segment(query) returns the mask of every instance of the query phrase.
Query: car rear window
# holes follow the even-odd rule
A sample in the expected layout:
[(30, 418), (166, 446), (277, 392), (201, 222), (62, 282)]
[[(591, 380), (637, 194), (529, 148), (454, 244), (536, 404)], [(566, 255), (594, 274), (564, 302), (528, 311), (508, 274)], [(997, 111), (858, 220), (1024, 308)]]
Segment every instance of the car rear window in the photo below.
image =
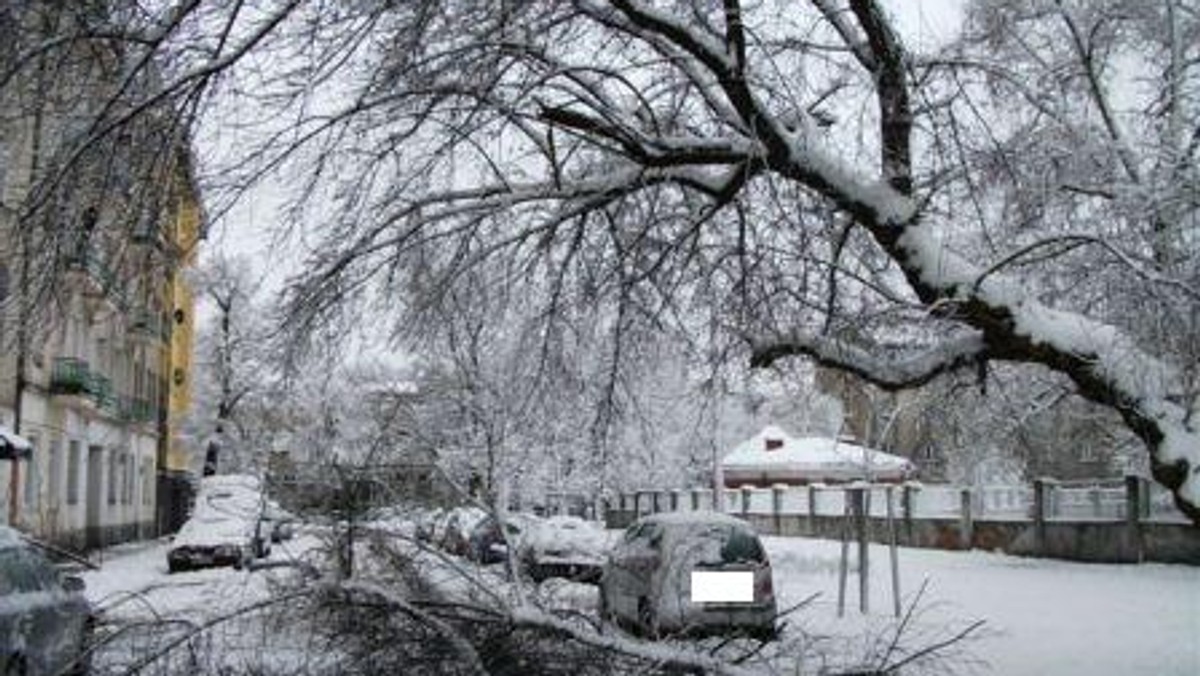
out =
[(731, 530), (725, 539), (720, 552), (722, 561), (726, 563), (738, 563), (745, 562), (760, 563), (765, 560), (765, 553), (758, 539), (754, 534), (736, 528)]

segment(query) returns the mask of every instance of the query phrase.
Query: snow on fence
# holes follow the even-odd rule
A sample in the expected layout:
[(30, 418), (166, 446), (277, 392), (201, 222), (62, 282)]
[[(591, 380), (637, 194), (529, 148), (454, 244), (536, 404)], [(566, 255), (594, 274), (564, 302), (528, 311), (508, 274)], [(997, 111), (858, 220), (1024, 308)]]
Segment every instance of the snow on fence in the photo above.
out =
[(842, 516), (845, 512), (845, 493), (844, 488), (813, 484), (814, 493), (815, 515)]
[[(1129, 520), (1130, 504), (1137, 504), (1137, 520), (1170, 523), (1190, 523), (1175, 506), (1170, 492), (1159, 485), (1131, 477), (1124, 480), (1062, 481), (1043, 479), (1030, 486), (980, 486), (969, 488), (953, 485), (908, 483), (899, 485), (872, 485), (869, 490), (869, 512), (872, 517), (886, 518), (889, 493), (895, 518), (918, 519), (970, 519), (1033, 521), (1039, 520), (1063, 522), (1080, 521), (1119, 522)], [(799, 486), (778, 485), (768, 488), (749, 486), (722, 490), (720, 510), (733, 514), (781, 515), (844, 516), (846, 507), (847, 485), (812, 484)], [(713, 491), (709, 489), (681, 489), (670, 491), (643, 491), (617, 496), (617, 509), (642, 515), (664, 511), (708, 511), (713, 509)], [(1042, 492), (1040, 504), (1038, 498), (1039, 488)]]
[(1048, 520), (1088, 520), (1117, 521), (1126, 519), (1127, 491), (1124, 485), (1114, 486), (1110, 484), (1081, 482), (1061, 483), (1047, 483), (1048, 493), (1044, 516)]
[(770, 488), (753, 488), (744, 492), (744, 497), (749, 498), (745, 511), (752, 514), (770, 514), (774, 513), (773, 492)]
[(781, 513), (786, 514), (792, 514), (807, 515), (809, 512), (809, 499), (807, 487), (795, 486), (787, 486), (781, 488)]
[(916, 518), (942, 518), (959, 517), (962, 512), (962, 488), (957, 486), (935, 485), (922, 485), (910, 493), (912, 502), (912, 516)]
[(1026, 519), (1031, 516), (1034, 505), (1034, 491), (1032, 487), (1024, 486), (983, 486), (976, 490), (978, 512), (981, 516), (989, 518), (1003, 518)]

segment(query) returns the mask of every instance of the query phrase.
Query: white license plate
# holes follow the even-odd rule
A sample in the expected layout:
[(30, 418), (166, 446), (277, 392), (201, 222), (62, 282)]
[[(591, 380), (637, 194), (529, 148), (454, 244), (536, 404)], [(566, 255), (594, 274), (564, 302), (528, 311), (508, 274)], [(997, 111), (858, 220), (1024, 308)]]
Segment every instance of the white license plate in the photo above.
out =
[(693, 570), (691, 574), (691, 602), (696, 603), (754, 603), (754, 571), (705, 571)]

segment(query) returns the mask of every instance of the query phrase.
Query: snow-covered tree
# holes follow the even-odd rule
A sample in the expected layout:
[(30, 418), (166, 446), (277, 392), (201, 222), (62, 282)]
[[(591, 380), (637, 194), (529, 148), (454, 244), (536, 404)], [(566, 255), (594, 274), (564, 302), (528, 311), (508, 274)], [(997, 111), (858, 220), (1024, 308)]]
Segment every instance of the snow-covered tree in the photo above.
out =
[[(1196, 94), (1196, 14), (1178, 3), (975, 2), (960, 40), (935, 54), (907, 50), (887, 10), (871, 0), (801, 4), (598, 2), (379, 6), (305, 17), (330, 32), (325, 46), (346, 58), (313, 60), (304, 85), (320, 112), (300, 119), (301, 145), (270, 139), (260, 157), (339, 168), (314, 175), (306, 196), (333, 199), (346, 217), (319, 226), (326, 240), (291, 296), (296, 327), (310, 326), (349, 289), (396, 290), (383, 270), (403, 269), (435, 243), (450, 254), (429, 260), (431, 278), (447, 282), (481, 261), (503, 257), (513, 270), (505, 285), (587, 278), (591, 303), (622, 307), (628, 315), (710, 337), (709, 348), (763, 366), (800, 354), (892, 390), (920, 385), (947, 371), (1009, 361), (1064, 374), (1083, 397), (1115, 409), (1149, 450), (1154, 477), (1175, 491), (1181, 508), (1200, 518), (1197, 422)], [(562, 293), (534, 299), (548, 322), (581, 298)], [(352, 95), (333, 98), (321, 85), (353, 71)], [(345, 41), (353, 25), (372, 39)]]
[(245, 471), (262, 467), (266, 457), (260, 457), (267, 449), (260, 447), (266, 427), (254, 399), (266, 394), (277, 370), (268, 355), (267, 344), (270, 328), (262, 303), (257, 297), (258, 283), (249, 259), (217, 255), (194, 273), (193, 280), (208, 318), (199, 328), (196, 353), (197, 376), (194, 408), (190, 413), (189, 426), (194, 437), (203, 440), (203, 473), (208, 474), (218, 471)]
[(918, 386), (947, 371), (1009, 361), (1062, 374), (1083, 397), (1114, 410), (1149, 451), (1151, 469), (1193, 519), (1200, 521), (1198, 400), (1197, 112), (1200, 16), (1181, 1), (976, 0), (959, 39), (933, 54), (910, 51), (885, 6), (874, 0), (813, 0), (808, 3), (632, 0), (310, 3), (295, 0), (254, 7), (171, 2), (136, 15), (130, 49), (175, 55), (152, 98), (200, 96), (217, 73), (265, 125), (258, 145), (244, 129), (220, 178), (235, 189), (272, 171), (288, 171), (299, 191), (292, 217), (310, 220), (316, 246), (291, 294), (292, 328), (304, 332), (346, 317), (346, 306), (369, 293), (407, 323), (406, 273), (420, 262), (436, 288), (490, 258), (508, 260), (507, 286), (559, 290), (530, 296), (533, 313), (552, 325), (568, 306), (606, 307), (621, 327), (669, 327), (696, 337), (717, 357), (763, 366), (801, 355), (892, 389)]

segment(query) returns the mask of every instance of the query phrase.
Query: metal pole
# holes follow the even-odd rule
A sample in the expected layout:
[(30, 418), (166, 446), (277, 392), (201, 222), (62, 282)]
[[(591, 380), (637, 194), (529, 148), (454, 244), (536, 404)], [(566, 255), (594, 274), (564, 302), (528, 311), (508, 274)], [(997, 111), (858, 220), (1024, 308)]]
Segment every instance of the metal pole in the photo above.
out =
[(838, 610), (838, 618), (844, 617), (849, 545), (849, 501), (843, 500), (843, 513), (841, 523), (841, 549), (839, 565)]
[(854, 496), (853, 510), (854, 508), (858, 542), (860, 612), (865, 615), (869, 612), (869, 548), (867, 536), (867, 520), (865, 512), (866, 505), (864, 489), (856, 489), (852, 492)]
[(894, 486), (889, 485), (886, 489), (887, 511), (887, 519), (889, 538), (893, 606), (895, 616), (900, 617), (901, 613), (900, 590), (898, 563), (898, 552), (894, 509), (893, 502)]

